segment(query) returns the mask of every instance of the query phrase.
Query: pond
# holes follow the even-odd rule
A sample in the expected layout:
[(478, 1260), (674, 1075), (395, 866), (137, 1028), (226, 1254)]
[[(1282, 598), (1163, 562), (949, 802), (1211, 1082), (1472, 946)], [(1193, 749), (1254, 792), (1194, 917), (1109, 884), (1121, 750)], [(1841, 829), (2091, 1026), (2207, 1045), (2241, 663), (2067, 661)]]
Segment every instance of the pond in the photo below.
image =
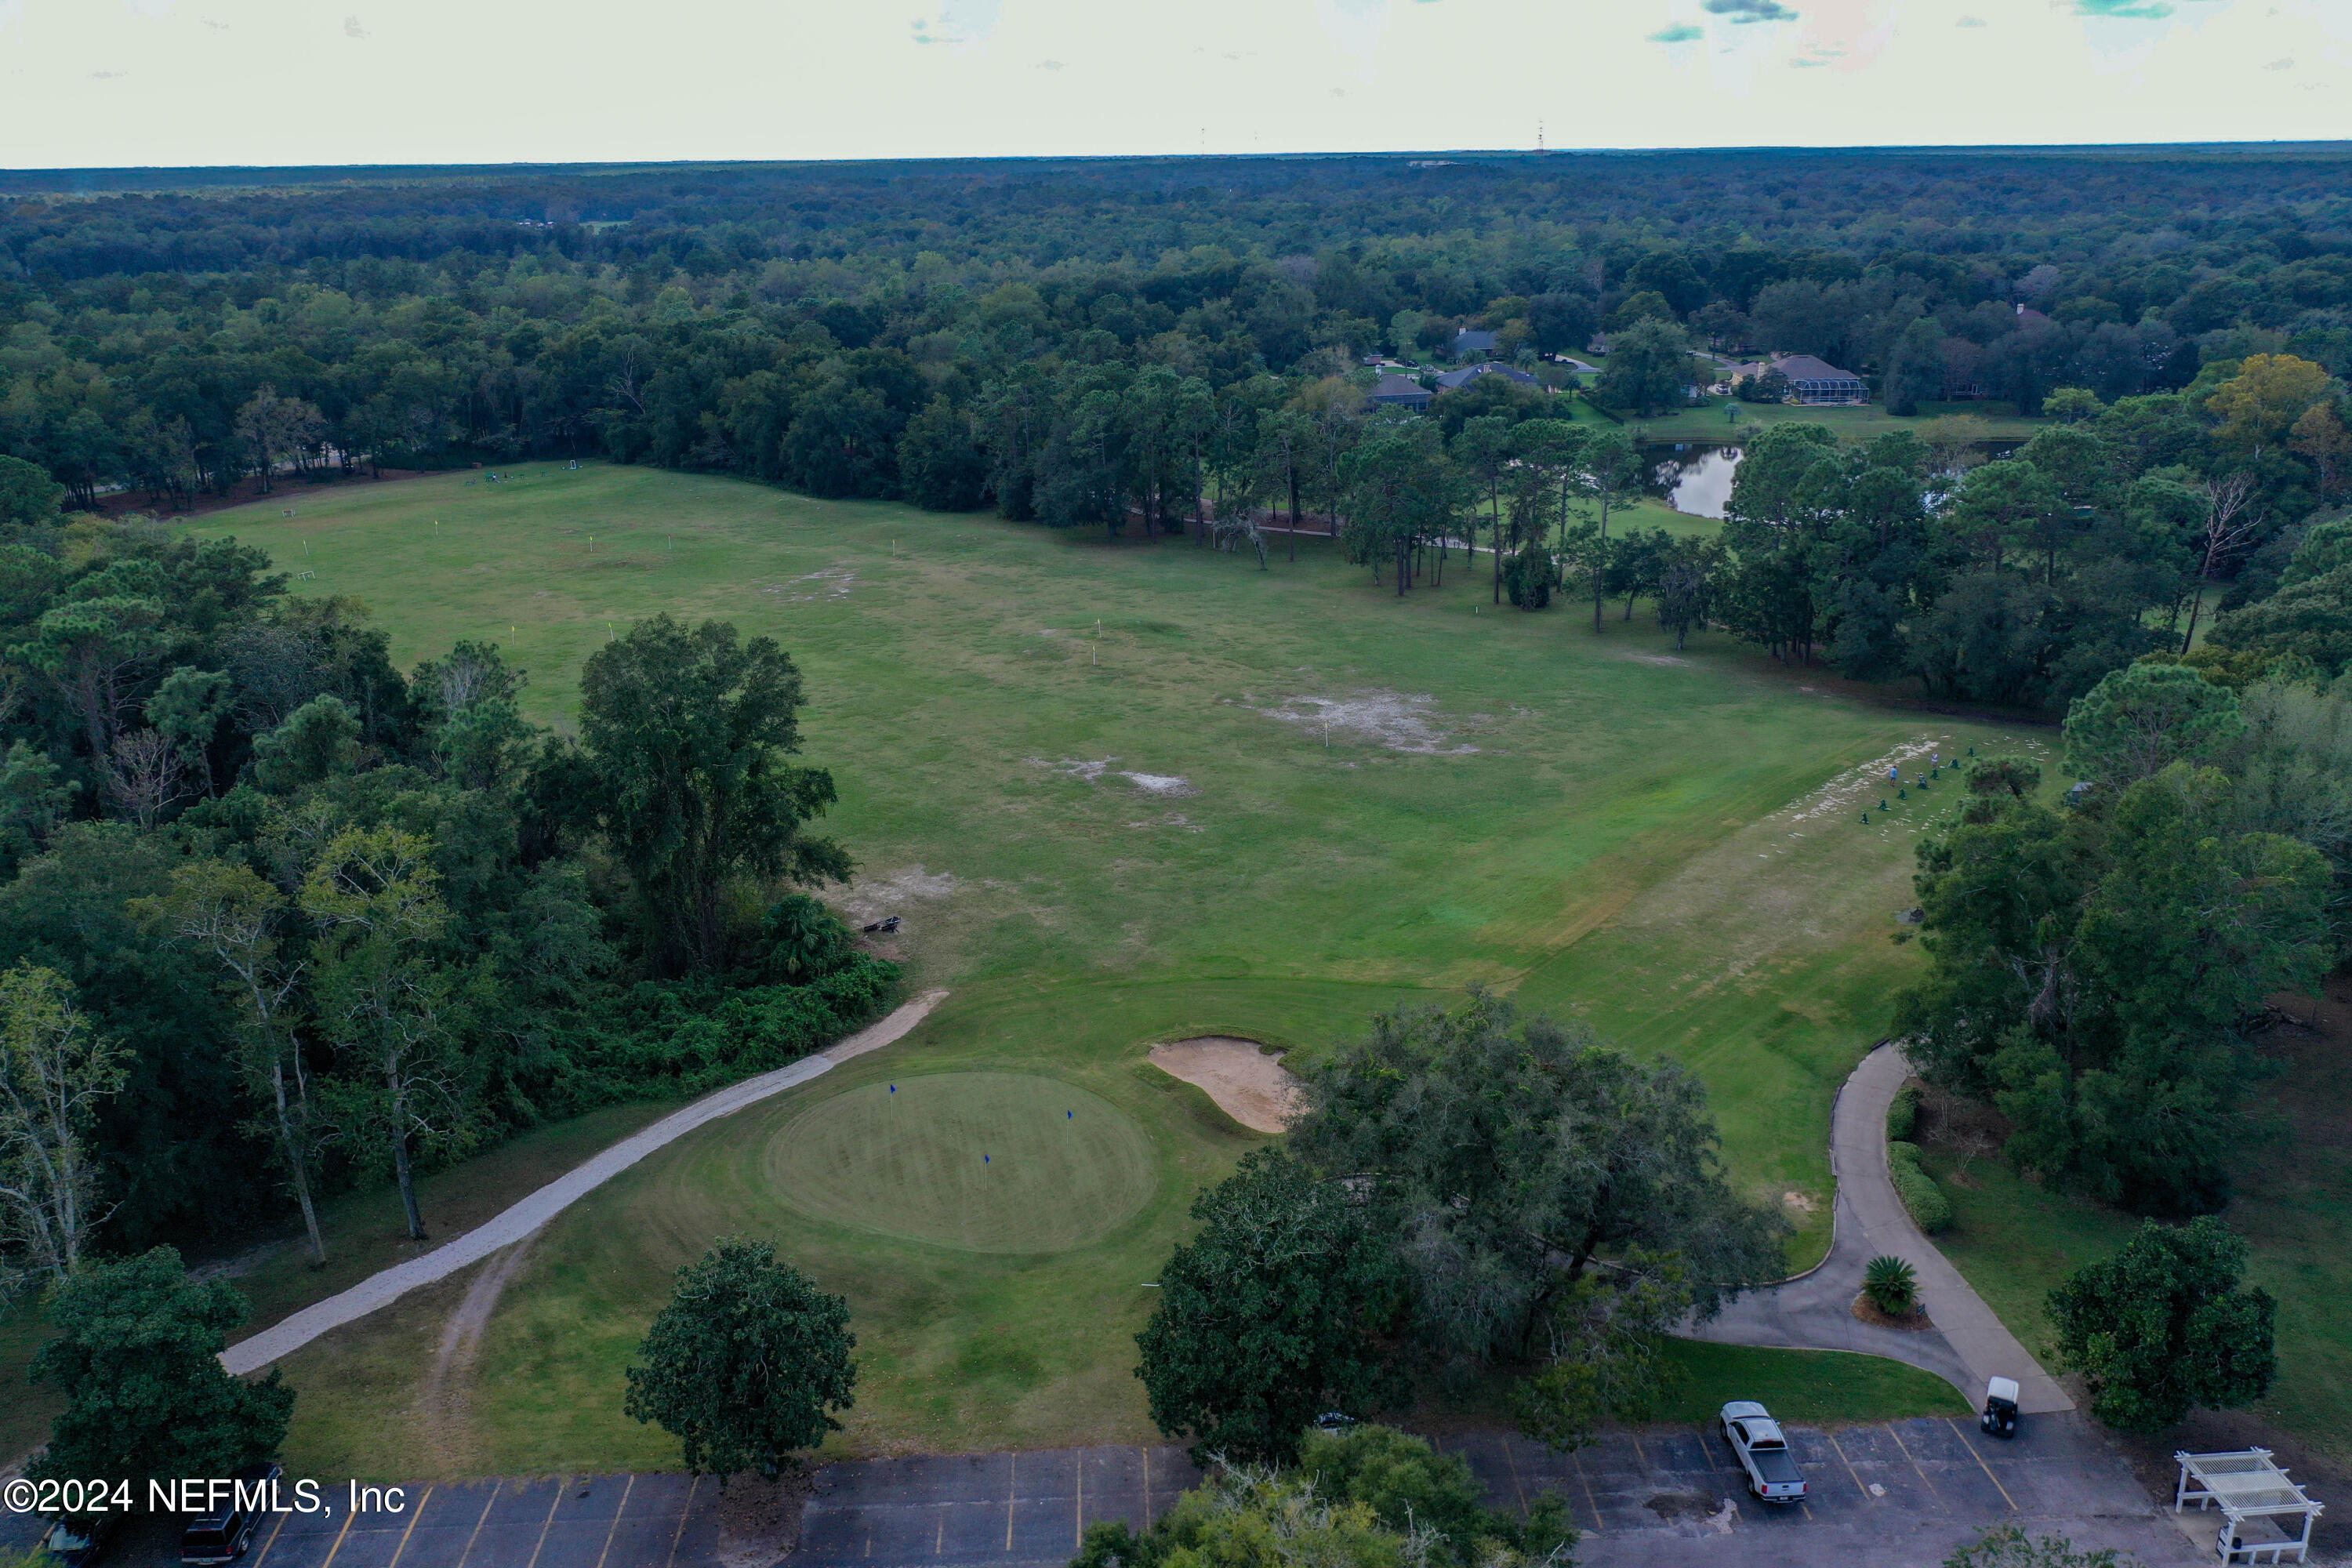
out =
[(1676, 511), (1719, 521), (1726, 516), (1736, 469), (1744, 454), (1740, 447), (1711, 444), (1681, 443), (1655, 445), (1645, 449), (1654, 461), (1649, 493), (1664, 498)]
[[(1736, 472), (1745, 452), (1741, 447), (1707, 443), (1649, 443), (1642, 448), (1653, 464), (1647, 493), (1665, 500), (1676, 511), (1718, 521), (1725, 518)], [(1928, 483), (1929, 500), (1937, 505), (1948, 498), (1965, 468), (1941, 470)], [(1980, 462), (2011, 457), (2022, 443), (2011, 439), (1982, 442), (1978, 447)]]

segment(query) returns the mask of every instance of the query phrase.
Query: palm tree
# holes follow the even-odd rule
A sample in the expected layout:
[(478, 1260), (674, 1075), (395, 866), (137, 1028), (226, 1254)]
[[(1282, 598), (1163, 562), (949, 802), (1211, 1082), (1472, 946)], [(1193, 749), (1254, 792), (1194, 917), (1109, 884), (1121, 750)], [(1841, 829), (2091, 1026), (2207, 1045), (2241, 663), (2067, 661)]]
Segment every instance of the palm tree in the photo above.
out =
[(1863, 1289), (1864, 1296), (1883, 1313), (1899, 1317), (1911, 1315), (1917, 1308), (1917, 1279), (1913, 1266), (1899, 1257), (1883, 1256), (1872, 1259), (1866, 1266)]

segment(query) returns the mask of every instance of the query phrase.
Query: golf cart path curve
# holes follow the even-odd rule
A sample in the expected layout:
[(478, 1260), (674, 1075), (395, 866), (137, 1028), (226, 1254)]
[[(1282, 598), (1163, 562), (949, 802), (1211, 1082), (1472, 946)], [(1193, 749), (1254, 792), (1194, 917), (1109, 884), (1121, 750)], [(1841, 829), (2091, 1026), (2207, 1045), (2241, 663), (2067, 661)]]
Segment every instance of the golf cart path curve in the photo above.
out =
[[(2026, 1351), (1957, 1269), (1913, 1222), (1891, 1183), (1885, 1136), (1885, 1114), (1912, 1068), (1898, 1045), (1885, 1042), (1866, 1056), (1840, 1089), (1833, 1110), (1831, 1146), (1836, 1189), (1833, 1242), (1828, 1257), (1812, 1270), (1780, 1284), (1747, 1293), (1713, 1321), (1692, 1331), (1698, 1339), (1765, 1347), (1844, 1350), (1885, 1356), (1924, 1368), (1952, 1382), (1973, 1405), (1981, 1402), (1989, 1377), (2008, 1376), (2020, 1383), (2021, 1412), (2045, 1414), (2073, 1410), (2074, 1403)], [(1868, 1260), (1885, 1255), (1901, 1257), (1916, 1269), (1921, 1303), (1936, 1328), (1906, 1331), (1863, 1323), (1851, 1313)]]
[(257, 1371), (315, 1339), (384, 1307), (410, 1290), (437, 1281), (530, 1236), (578, 1199), (647, 1155), (710, 1122), (811, 1080), (848, 1058), (895, 1042), (911, 1031), (949, 993), (936, 989), (908, 1002), (868, 1027), (790, 1066), (751, 1078), (712, 1093), (606, 1149), (473, 1229), (418, 1257), (388, 1268), (223, 1350), (220, 1359), (233, 1375)]

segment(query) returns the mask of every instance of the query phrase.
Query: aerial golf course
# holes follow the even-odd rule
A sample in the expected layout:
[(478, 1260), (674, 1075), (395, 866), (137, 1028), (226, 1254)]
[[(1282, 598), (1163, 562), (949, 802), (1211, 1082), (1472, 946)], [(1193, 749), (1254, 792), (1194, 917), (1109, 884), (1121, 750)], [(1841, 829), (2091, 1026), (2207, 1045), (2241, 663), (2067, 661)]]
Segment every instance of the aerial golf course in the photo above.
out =
[[(204, 519), (198, 529), (269, 548), (299, 592), (361, 597), (405, 667), (463, 638), (496, 640), (528, 672), (530, 715), (566, 725), (583, 658), (619, 627), (656, 610), (775, 637), (805, 673), (804, 761), (833, 769), (843, 797), (828, 825), (859, 862), (858, 880), (827, 894), (860, 916), (901, 915), (908, 988), (950, 994), (909, 1037), (672, 1145), (570, 1209), (520, 1258), (488, 1263), (313, 1345), (285, 1364), (300, 1394), (289, 1459), (312, 1470), (419, 1476), (675, 1467), (676, 1440), (621, 1415), (623, 1370), (677, 1268), (722, 1233), (761, 1235), (852, 1305), (862, 1377), (838, 1453), (1131, 1441), (1150, 1435), (1132, 1340), (1194, 1193), (1261, 1140), (1143, 1058), (1155, 1041), (1239, 1035), (1312, 1058), (1386, 1006), (1452, 1000), (1481, 983), (1637, 1050), (1673, 1053), (1705, 1077), (1734, 1179), (1795, 1222), (1790, 1265), (1808, 1267), (1829, 1244), (1828, 1118), (1837, 1084), (1879, 1037), (1916, 956), (1893, 942), (1920, 829), (1958, 801), (1948, 784), (1878, 810), (1888, 770), (1988, 747), (2048, 759), (2048, 731), (1940, 716), (1874, 700), (1709, 632), (1680, 652), (1641, 615), (1593, 635), (1589, 602), (1530, 615), (1491, 606), (1486, 557), (1402, 599), (1313, 540), (1262, 573), (1252, 556), (876, 504), (824, 502), (725, 479), (559, 463), (319, 490)], [(1708, 1377), (1728, 1358), (1789, 1416), (1817, 1419), (1959, 1409), (1946, 1384), (1901, 1366), (1701, 1346)], [(552, 1129), (427, 1184), (436, 1237), (546, 1178), (534, 1148), (609, 1141), (658, 1111), (631, 1108), (579, 1134)], [(354, 1257), (394, 1218), (389, 1198), (364, 1194), (338, 1205)], [(299, 1269), (279, 1258), (251, 1277), (266, 1321)]]

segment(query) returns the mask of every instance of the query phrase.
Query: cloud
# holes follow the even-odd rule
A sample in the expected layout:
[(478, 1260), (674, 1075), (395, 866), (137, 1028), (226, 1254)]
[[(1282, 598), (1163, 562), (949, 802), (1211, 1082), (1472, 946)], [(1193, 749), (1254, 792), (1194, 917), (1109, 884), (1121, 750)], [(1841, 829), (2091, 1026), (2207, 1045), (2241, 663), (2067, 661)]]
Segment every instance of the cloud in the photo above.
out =
[(1822, 59), (1798, 58), (1790, 59), (1787, 63), (1791, 68), (1818, 68), (1828, 63)]
[(2280, 71), (2293, 68), (2295, 61), (2291, 58), (2284, 58), (2263, 65), (2262, 68), (2271, 71)]
[(1064, 63), (1056, 59), (1048, 58), (1036, 63), (1033, 68), (1058, 72), (1064, 68)]
[(365, 38), (370, 35), (356, 15), (347, 16), (343, 24), (343, 31), (347, 37), (356, 39)]
[(2159, 20), (2171, 16), (2175, 7), (2167, 0), (2074, 0), (2074, 13), (2081, 16), (2113, 19)]
[(1709, 14), (1727, 16), (1734, 25), (1746, 25), (1767, 21), (1794, 20), (1799, 14), (1775, 0), (1702, 0), (1702, 7)]
[(1663, 44), (1674, 44), (1692, 41), (1704, 37), (1704, 29), (1695, 25), (1685, 23), (1676, 23), (1662, 28), (1646, 36), (1649, 41)]
[(1961, 28), (1983, 28), (1989, 25), (1981, 18), (1971, 16), (1964, 16), (1956, 20), (1955, 26)]
[(100, 70), (89, 73), (90, 79), (104, 80), (117, 79), (126, 77), (131, 73), (126, 71)]

